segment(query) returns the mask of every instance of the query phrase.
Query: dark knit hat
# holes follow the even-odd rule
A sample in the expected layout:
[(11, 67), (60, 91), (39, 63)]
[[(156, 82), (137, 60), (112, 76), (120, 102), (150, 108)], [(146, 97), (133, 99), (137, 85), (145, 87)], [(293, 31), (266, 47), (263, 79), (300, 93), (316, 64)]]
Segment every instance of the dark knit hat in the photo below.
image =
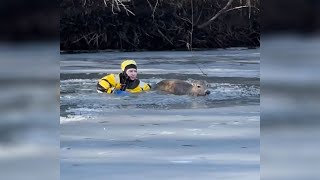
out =
[(134, 64), (130, 64), (126, 66), (124, 70), (124, 72), (128, 71), (126, 70), (132, 68), (137, 69), (137, 66)]

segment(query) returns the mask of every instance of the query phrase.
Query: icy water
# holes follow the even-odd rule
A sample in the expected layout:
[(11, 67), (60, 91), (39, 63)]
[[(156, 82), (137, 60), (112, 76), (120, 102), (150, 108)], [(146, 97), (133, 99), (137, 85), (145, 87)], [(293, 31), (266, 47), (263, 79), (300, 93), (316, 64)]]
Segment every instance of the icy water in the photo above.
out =
[[(260, 56), (259, 49), (233, 48), (235, 49), (189, 52), (110, 52), (75, 54), (62, 54), (60, 61), (60, 135), (61, 139), (60, 148), (60, 165), (61, 179), (65, 180), (80, 179), (110, 180), (137, 179), (155, 180), (159, 179), (178, 180), (199, 179), (203, 180), (222, 179), (236, 179), (255, 180), (260, 178)], [(135, 59), (138, 64), (139, 78), (144, 82), (155, 83), (165, 79), (179, 79), (189, 81), (193, 79), (203, 79), (210, 83), (211, 94), (205, 97), (178, 96), (162, 94), (154, 91), (122, 97), (96, 93), (96, 84), (98, 79), (108, 73), (118, 73), (120, 69), (120, 64), (123, 59)]]

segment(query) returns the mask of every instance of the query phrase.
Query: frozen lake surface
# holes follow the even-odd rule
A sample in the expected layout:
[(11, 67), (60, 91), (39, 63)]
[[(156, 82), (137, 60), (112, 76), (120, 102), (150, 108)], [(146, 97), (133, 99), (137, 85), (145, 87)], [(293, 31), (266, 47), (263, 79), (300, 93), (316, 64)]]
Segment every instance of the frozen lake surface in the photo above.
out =
[[(61, 94), (60, 99), (60, 159), (61, 180), (83, 179), (108, 180), (138, 179), (155, 180), (159, 179), (178, 180), (194, 179), (209, 180), (216, 179), (255, 180), (260, 178), (260, 58), (259, 49), (234, 48), (222, 50), (189, 52), (109, 52), (78, 54), (62, 54), (60, 61), (61, 72), (60, 79)], [(167, 95), (152, 91), (145, 93), (123, 97), (96, 93), (96, 84), (98, 79), (108, 73), (118, 73), (120, 69), (120, 64), (123, 59), (135, 59), (138, 64), (139, 77), (143, 82), (155, 83), (165, 79), (181, 79), (187, 81), (191, 79), (203, 79), (210, 83), (211, 95), (204, 97), (198, 97)]]

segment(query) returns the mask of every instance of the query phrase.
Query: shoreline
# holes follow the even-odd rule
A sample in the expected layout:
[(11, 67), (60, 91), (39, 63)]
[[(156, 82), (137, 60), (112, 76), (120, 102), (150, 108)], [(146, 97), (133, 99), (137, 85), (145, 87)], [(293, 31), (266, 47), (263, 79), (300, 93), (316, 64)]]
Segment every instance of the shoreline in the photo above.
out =
[(259, 46), (254, 46), (250, 47), (250, 46), (248, 47), (235, 47), (217, 48), (193, 48), (192, 50), (184, 49), (170, 49), (158, 50), (140, 49), (130, 50), (112, 49), (106, 49), (88, 50), (60, 50), (60, 54), (72, 54), (91, 53), (97, 53), (116, 52), (120, 52), (118, 53), (125, 52), (158, 52), (169, 51), (174, 52), (191, 51), (189, 52), (196, 51), (202, 51), (221, 50), (228, 50), (237, 49), (239, 50), (244, 49), (242, 50), (251, 49), (257, 49), (261, 47)]

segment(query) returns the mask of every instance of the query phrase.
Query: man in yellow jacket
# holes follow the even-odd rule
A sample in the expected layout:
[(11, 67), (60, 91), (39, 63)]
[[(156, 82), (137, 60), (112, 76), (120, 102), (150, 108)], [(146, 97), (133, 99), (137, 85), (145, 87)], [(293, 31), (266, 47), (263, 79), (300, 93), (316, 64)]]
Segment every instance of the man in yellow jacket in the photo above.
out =
[(118, 94), (122, 94), (126, 92), (133, 93), (137, 93), (150, 90), (151, 86), (148, 84), (141, 81), (137, 78), (137, 65), (135, 61), (133, 60), (126, 60), (122, 62), (121, 67), (122, 73), (116, 74), (111, 74), (107, 75), (100, 79), (97, 85), (97, 90), (99, 93)]

